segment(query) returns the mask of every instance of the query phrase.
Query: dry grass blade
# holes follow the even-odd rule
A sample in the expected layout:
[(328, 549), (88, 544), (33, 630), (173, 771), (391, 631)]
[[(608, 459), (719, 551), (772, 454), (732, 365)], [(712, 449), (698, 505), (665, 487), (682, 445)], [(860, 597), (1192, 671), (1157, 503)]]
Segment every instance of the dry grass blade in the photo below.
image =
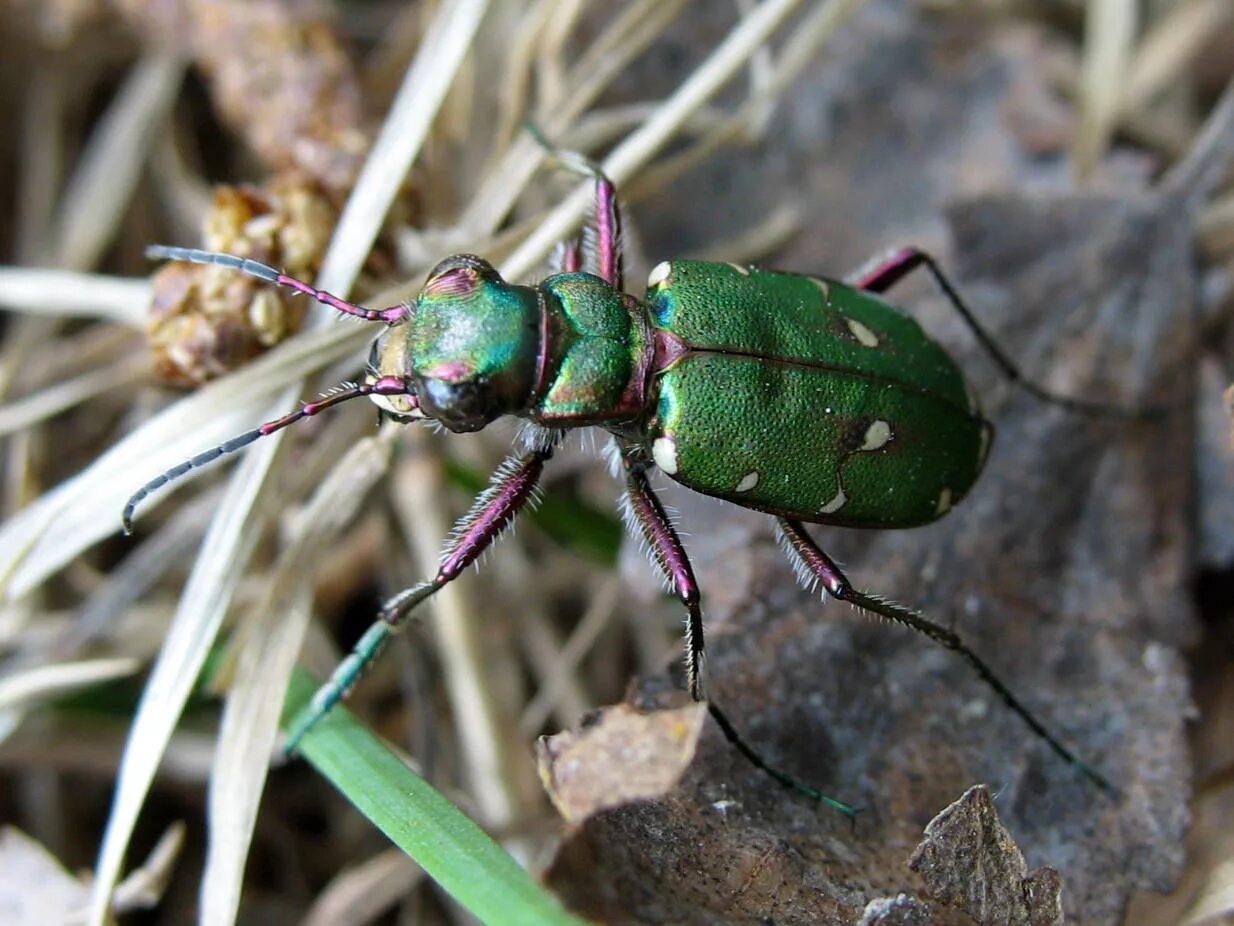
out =
[(146, 378), (149, 365), (141, 358), (127, 358), (109, 366), (96, 369), (72, 378), (56, 382), (51, 386), (24, 398), (0, 406), (0, 435), (10, 434), (33, 427), (62, 412), (109, 390), (118, 389)]
[[(627, 137), (604, 161), (602, 169), (619, 186), (640, 167), (648, 162), (677, 131), (680, 124), (731, 80), (799, 4), (798, 0), (766, 0), (741, 22), (678, 89), (658, 108), (641, 128)], [(502, 265), (503, 275), (516, 279), (525, 274), (578, 226), (591, 201), (591, 183), (582, 185), (541, 223), (536, 230)]]
[(305, 562), (317, 562), (343, 525), (350, 520), (365, 493), (387, 469), (394, 431), (388, 428), (381, 436), (360, 441), (349, 451), (317, 489), (298, 522), (298, 534), (281, 556), (281, 566), (240, 643), (237, 670), (226, 700), (210, 789), (210, 844), (200, 900), (204, 923), (225, 923), (234, 920), (239, 907), (242, 880), (270, 756), (274, 755), (282, 704), (311, 613), (313, 572), (302, 569)]
[(184, 72), (184, 63), (177, 57), (158, 53), (147, 56), (136, 66), (84, 153), (61, 204), (58, 222), (58, 264), (79, 269), (93, 266), (114, 234), (116, 225), (128, 204), (153, 142), (155, 130), (165, 122)]
[[(159, 660), (136, 719), (119, 778), (115, 808), (105, 834), (91, 910), (91, 922), (101, 924), (106, 914), (109, 894), (118, 875), (132, 830), (155, 768), (221, 621), (250, 548), (261, 530), (260, 519), (251, 515), (281, 441), (278, 433), (251, 449), (234, 475), (221, 508), (210, 529), (183, 596), (171, 633), (181, 628), (179, 640), (198, 649), (173, 648), (170, 639)], [(347, 293), (407, 169), (413, 161), (424, 136), (400, 131), (400, 125), (429, 125), (461, 60), (469, 35), (461, 43), (425, 44), (411, 69), (433, 76), (423, 94), (401, 94), (366, 163), (325, 258), (319, 284), (336, 292)], [(439, 9), (436, 22), (463, 27), (471, 16), (477, 21), (484, 4), (462, 0)], [(395, 177), (369, 169), (373, 163), (393, 168), (401, 163), (403, 170)], [(280, 406), (289, 405), (295, 395), (289, 391), (278, 401)], [(322, 306), (317, 319), (329, 316)], [(238, 885), (225, 896), (239, 895)]]
[(1137, 28), (1136, 5), (1126, 0), (1094, 0), (1087, 6), (1086, 35), (1083, 71), (1081, 82), (1081, 120), (1076, 138), (1074, 155), (1076, 176), (1081, 180), (1089, 177), (1106, 148), (1113, 130), (1122, 101), (1127, 72)]
[(1126, 111), (1135, 111), (1145, 106), (1168, 85), (1179, 80), (1197, 54), (1234, 16), (1234, 6), (1226, 0), (1189, 0), (1173, 5), (1163, 17), (1147, 32), (1129, 67), (1126, 85), (1122, 92), (1121, 108)]
[(141, 700), (118, 772), (115, 800), (100, 851), (90, 909), (90, 923), (105, 926), (112, 896), (136, 821), (167, 744), (219, 630), (224, 614), (242, 573), (242, 566), (258, 536), (251, 517), (263, 484), (257, 477), (267, 468), (280, 445), (276, 440), (258, 444), (241, 462), (209, 531)]
[(304, 919), (305, 926), (362, 926), (376, 918), (417, 886), (424, 876), (424, 871), (401, 850), (391, 849), (339, 874), (318, 898)]
[(141, 669), (139, 660), (123, 657), (116, 657), (61, 663), (14, 672), (0, 679), (0, 713), (21, 709), (108, 681), (129, 676)]
[(1194, 903), (1188, 910), (1181, 921), (1179, 926), (1218, 926), (1222, 923), (1228, 923), (1230, 917), (1234, 915), (1234, 857), (1224, 861), (1214, 867)]
[(44, 315), (52, 317), (74, 317), (105, 318), (137, 330), (143, 329), (150, 292), (149, 282), (144, 279), (125, 279), (60, 270), (7, 267), (0, 270), (0, 305), (30, 315)]

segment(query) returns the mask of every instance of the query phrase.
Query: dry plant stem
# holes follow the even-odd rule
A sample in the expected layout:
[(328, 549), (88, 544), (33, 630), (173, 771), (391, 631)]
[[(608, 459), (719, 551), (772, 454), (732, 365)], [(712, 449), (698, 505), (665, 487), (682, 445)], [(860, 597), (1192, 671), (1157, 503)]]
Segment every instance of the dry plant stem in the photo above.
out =
[(626, 200), (634, 200), (668, 186), (676, 179), (702, 162), (720, 147), (738, 138), (755, 136), (767, 124), (778, 98), (816, 56), (821, 48), (843, 21), (863, 4), (866, 0), (834, 0), (813, 11), (794, 31), (778, 59), (768, 67), (770, 72), (758, 85), (752, 85), (750, 95), (734, 115), (714, 121), (699, 139), (678, 154), (643, 172), (624, 192)]
[[(664, 29), (684, 4), (684, 0), (640, 0), (630, 10), (639, 13), (644, 26), (627, 41), (621, 42), (620, 37), (628, 31), (625, 16), (609, 24), (593, 45), (609, 49), (609, 53), (600, 58), (593, 58), (590, 52), (584, 52), (579, 62), (570, 72), (571, 95), (554, 108), (539, 107), (546, 114), (540, 125), (551, 137), (563, 130), (589, 106), (615, 76)], [(504, 154), (497, 166), (479, 186), (475, 195), (463, 215), (460, 225), (470, 237), (491, 235), (511, 209), (544, 159), (544, 151), (533, 139), (520, 136)]]
[[(263, 521), (253, 511), (282, 435), (274, 435), (250, 450), (236, 470), (219, 513), (214, 520), (178, 610), (168, 645), (157, 663), (121, 767), (115, 804), (100, 853), (89, 923), (103, 926), (109, 905), (109, 897), (118, 876), (132, 830), (161, 755), (206, 653), (217, 632), (244, 563)], [(345, 294), (364, 259), (398, 185), (417, 153), (424, 133), (403, 130), (410, 125), (428, 125), (457, 69), (470, 34), (466, 26), (467, 16), (478, 20), (485, 4), (461, 2), (443, 6), (433, 28), (444, 38), (440, 44), (423, 46), (408, 76), (425, 75), (419, 94), (408, 88), (401, 93), (348, 202), (317, 282), (324, 288)], [(290, 404), (299, 385), (279, 396), (278, 407)], [(327, 314), (324, 309), (313, 316), (316, 321)]]
[(65, 102), (60, 72), (50, 58), (41, 58), (34, 62), (29, 87), (23, 97), (20, 139), (20, 174), (17, 185), (18, 195), (15, 244), (17, 261), (28, 264), (43, 263), (52, 258), (51, 237), (52, 217), (62, 174), (64, 107)]
[(304, 570), (303, 563), (318, 561), (355, 513), (367, 490), (385, 473), (394, 439), (393, 429), (357, 442), (311, 496), (258, 607), (253, 612), (253, 618), (235, 637), (238, 656), (236, 674), (226, 700), (210, 789), (211, 840), (201, 892), (202, 917), (205, 922), (231, 922), (238, 911), (244, 869), (268, 765), (268, 757), (273, 755), (286, 683), (302, 645), (312, 606), (313, 572)]
[(175, 123), (155, 147), (150, 160), (150, 176), (168, 215), (168, 223), (173, 237), (169, 240), (189, 240), (200, 233), (203, 221), (212, 207), (214, 200), (213, 187), (204, 180), (200, 164), (195, 159), (190, 163), (189, 156), (182, 147), (188, 140)]
[(539, 690), (523, 710), (519, 723), (521, 733), (525, 736), (533, 735), (543, 727), (551, 712), (556, 712), (558, 720), (565, 726), (578, 722), (579, 708), (585, 709), (591, 705), (585, 699), (579, 704), (573, 704), (564, 697), (565, 686), (582, 688), (577, 678), (579, 666), (611, 623), (614, 616), (623, 584), (619, 576), (611, 575), (604, 579), (578, 624), (541, 677)]
[(1093, 0), (1087, 5), (1084, 54), (1081, 79), (1080, 120), (1075, 142), (1074, 167), (1077, 179), (1082, 182), (1090, 177), (1104, 153), (1114, 130), (1131, 59), (1137, 24), (1135, 4), (1124, 0)]
[(340, 873), (317, 898), (303, 920), (304, 926), (331, 926), (365, 924), (384, 913), (402, 898), (417, 888), (424, 878), (424, 871), (400, 849), (390, 849)]
[(184, 842), (186, 827), (183, 822), (175, 822), (166, 829), (145, 861), (117, 886), (113, 899), (113, 908), (117, 914), (151, 908), (161, 898), (174, 871)]
[(133, 69), (85, 148), (61, 201), (57, 219), (57, 263), (64, 268), (83, 269), (94, 265), (113, 237), (143, 170), (157, 131), (166, 124), (184, 73), (184, 63), (177, 57), (152, 53), (141, 60)]
[(148, 363), (144, 358), (134, 355), (108, 366), (96, 368), (81, 375), (60, 381), (23, 399), (0, 405), (0, 437), (44, 423), (50, 418), (80, 403), (95, 397), (146, 380), (148, 373)]
[(537, 62), (538, 75), (542, 97), (550, 107), (555, 107), (564, 97), (569, 80), (561, 63), (564, 58), (564, 49), (581, 16), (584, 6), (583, 0), (558, 0), (552, 16), (546, 21)]
[(523, 115), (529, 108), (527, 102), (533, 64), (538, 53), (538, 43), (554, 11), (555, 0), (536, 0), (534, 7), (526, 13), (513, 39), (503, 78), (499, 84), (499, 123), (493, 139), (493, 153), (504, 151), (510, 147)]
[(1183, 76), (1201, 50), (1234, 16), (1234, 5), (1225, 0), (1184, 0), (1169, 7), (1157, 22), (1147, 31), (1133, 57), (1121, 95), (1121, 110), (1126, 113), (1146, 108), (1156, 95)]
[(25, 314), (52, 318), (79, 317), (108, 319), (138, 331), (144, 330), (146, 308), (149, 302), (150, 288), (148, 280), (86, 274), (63, 270), (36, 268), (7, 267), (0, 269), (0, 305)]
[(785, 246), (794, 236), (802, 232), (802, 219), (798, 208), (789, 202), (780, 205), (768, 216), (739, 235), (729, 239), (714, 241), (698, 254), (693, 256), (697, 259), (711, 261), (755, 262)]
[(0, 712), (23, 710), (86, 687), (129, 676), (140, 670), (141, 664), (136, 658), (118, 657), (58, 663), (15, 672), (0, 679)]
[[(602, 166), (603, 172), (619, 186), (652, 157), (675, 133), (682, 122), (724, 86), (796, 8), (799, 0), (766, 0), (731, 32), (720, 45), (640, 129), (630, 135), (611, 153)], [(501, 272), (508, 278), (517, 278), (527, 273), (557, 242), (566, 238), (577, 226), (590, 204), (592, 192), (590, 183), (582, 185), (547, 217), (535, 233), (502, 265)], [(829, 10), (848, 10), (853, 1), (832, 0), (824, 7)]]
[(442, 7), (426, 34), (422, 49), (432, 51), (418, 55), (406, 76), (343, 211), (330, 249), (323, 261), (318, 286), (336, 293), (341, 288), (333, 283), (336, 275), (351, 279), (370, 251), (385, 215), (417, 155), (487, 8), (487, 0), (457, 0)]
[[(581, 716), (593, 702), (587, 696), (582, 681), (574, 671), (559, 672), (558, 661), (561, 657), (563, 642), (559, 633), (540, 608), (532, 604), (525, 605), (520, 600), (518, 643), (529, 664), (536, 690), (543, 691), (547, 678), (555, 677), (557, 682), (552, 702), (542, 702), (543, 717), (546, 721), (550, 714), (558, 729), (564, 729)], [(522, 736), (531, 738), (542, 729), (542, 725), (529, 728), (525, 721), (527, 712), (525, 708), (519, 720), (519, 731)]]

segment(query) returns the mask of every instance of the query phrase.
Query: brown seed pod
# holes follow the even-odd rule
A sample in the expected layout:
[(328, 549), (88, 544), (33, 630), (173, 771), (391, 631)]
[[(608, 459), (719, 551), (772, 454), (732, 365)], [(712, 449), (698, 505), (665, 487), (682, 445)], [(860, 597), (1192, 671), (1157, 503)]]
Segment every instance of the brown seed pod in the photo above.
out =
[[(161, 268), (152, 278), (153, 294), (147, 330), (158, 374), (171, 384), (196, 387), (242, 364), (299, 330), (307, 307), (303, 298), (217, 267), (174, 263)], [(322, 188), (303, 175), (281, 174), (266, 188), (219, 186), (203, 231), (203, 246), (281, 267), (291, 275), (310, 277), (315, 273), (338, 214)]]

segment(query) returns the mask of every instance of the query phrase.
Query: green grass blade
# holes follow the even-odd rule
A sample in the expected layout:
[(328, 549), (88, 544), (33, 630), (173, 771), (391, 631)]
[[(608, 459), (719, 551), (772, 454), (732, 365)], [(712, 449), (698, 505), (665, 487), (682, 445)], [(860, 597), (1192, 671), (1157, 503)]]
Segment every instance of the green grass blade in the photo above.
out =
[[(300, 753), (386, 835), (420, 865), (446, 892), (488, 926), (586, 926), (586, 922), (573, 916), (482, 829), (409, 768), (341, 706), (337, 706), (301, 740)], [(299, 668), (293, 678), (283, 716), (284, 728), (306, 706), (318, 683)]]

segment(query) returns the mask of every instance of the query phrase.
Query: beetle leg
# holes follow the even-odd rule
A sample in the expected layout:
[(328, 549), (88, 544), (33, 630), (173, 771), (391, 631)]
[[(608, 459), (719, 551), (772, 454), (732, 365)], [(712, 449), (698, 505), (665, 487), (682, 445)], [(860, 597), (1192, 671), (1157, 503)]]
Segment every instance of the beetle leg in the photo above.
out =
[(1083, 414), (1118, 418), (1141, 417), (1144, 412), (1119, 406), (1062, 395), (1049, 390), (1025, 376), (1018, 366), (979, 322), (934, 258), (916, 247), (906, 247), (893, 250), (866, 264), (845, 278), (846, 282), (860, 289), (882, 294), (916, 269), (925, 268), (982, 347), (1007, 379), (1045, 403), (1052, 404)]
[(551, 257), (551, 265), (555, 273), (563, 273), (574, 272), (582, 269), (582, 245), (578, 238), (571, 238), (558, 243)]
[(624, 262), (621, 240), (621, 213), (617, 198), (616, 186), (597, 163), (579, 152), (560, 149), (553, 145), (534, 123), (528, 122), (527, 126), (534, 139), (564, 168), (578, 174), (595, 178), (595, 202), (592, 223), (584, 229), (584, 241), (589, 251), (593, 251), (596, 264), (595, 273), (619, 291), (623, 288)]
[(685, 636), (687, 689), (692, 699), (698, 701), (706, 700), (709, 713), (730, 743), (753, 765), (784, 786), (853, 817), (858, 811), (851, 806), (828, 796), (771, 765), (743, 739), (725, 713), (711, 700), (707, 700), (703, 686), (704, 640), (699, 588), (687, 555), (676, 531), (647, 478), (647, 465), (632, 449), (623, 449), (622, 462), (626, 476), (624, 513), (630, 530), (637, 528), (650, 548), (655, 562), (688, 612)]
[(474, 502), (469, 512), (458, 521), (447, 545), (438, 571), (433, 579), (422, 582), (394, 596), (383, 606), (378, 620), (368, 628), (349, 654), (314, 695), (309, 705), (292, 726), (285, 747), (287, 752), (293, 752), (304, 735), (346, 695), (364, 670), (377, 656), (390, 636), (403, 626), (416, 607), (452, 581), (487, 549), (533, 497), (544, 464), (552, 455), (552, 446), (541, 446), (509, 459), (497, 470), (489, 486)]
[(825, 554), (806, 532), (801, 522), (777, 516), (784, 548), (804, 579), (818, 579), (829, 594), (867, 612), (879, 615), (908, 627), (956, 653), (970, 665), (981, 679), (1057, 754), (1109, 794), (1115, 794), (1116, 790), (1107, 779), (1077, 756), (1050, 732), (978, 655), (966, 645), (956, 632), (896, 603), (877, 598), (855, 589), (833, 560)]
[(685, 631), (687, 690), (694, 701), (703, 701), (706, 697), (703, 687), (704, 638), (699, 589), (687, 555), (676, 531), (647, 478), (646, 464), (629, 452), (622, 453), (626, 482), (623, 510), (629, 529), (639, 531), (651, 551), (656, 565), (688, 612)]

